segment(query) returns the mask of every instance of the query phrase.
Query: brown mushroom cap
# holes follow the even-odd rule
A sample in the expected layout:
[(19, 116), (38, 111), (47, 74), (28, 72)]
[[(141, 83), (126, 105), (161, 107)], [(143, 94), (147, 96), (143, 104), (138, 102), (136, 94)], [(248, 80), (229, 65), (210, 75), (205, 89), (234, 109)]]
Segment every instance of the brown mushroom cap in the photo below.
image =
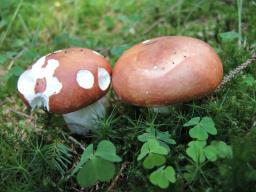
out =
[[(41, 58), (27, 70), (23, 74), (19, 79), (18, 84), (18, 88), (19, 94), (25, 103), (31, 105), (31, 101), (37, 97), (42, 97), (48, 99), (48, 111), (58, 113), (67, 113), (75, 111), (93, 103), (105, 95), (109, 87), (110, 82), (111, 68), (109, 64), (105, 58), (96, 52), (85, 48), (70, 48), (49, 54)], [(43, 65), (38, 69), (34, 69), (33, 75), (30, 74), (33, 67), (33, 66), (41, 62)], [(31, 82), (27, 83), (27, 76), (32, 76)], [(26, 90), (25, 83), (29, 84), (31, 88)], [(46, 75), (43, 73), (52, 73), (52, 75)], [(106, 84), (100, 84), (106, 79)], [(26, 76), (26, 72), (30, 73)], [(45, 94), (49, 92), (53, 94)], [(51, 62), (51, 66), (48, 66)], [(48, 70), (42, 71), (48, 68)], [(32, 93), (28, 93), (30, 90)], [(24, 76), (26, 77), (24, 81)]]
[(164, 36), (145, 41), (136, 45), (124, 52), (115, 65), (112, 78), (113, 88), (120, 99), (128, 103), (140, 106), (161, 106), (190, 100), (202, 97), (214, 91), (220, 82), (223, 76), (223, 69), (221, 61), (213, 49), (206, 43), (200, 40), (194, 38), (181, 36)]

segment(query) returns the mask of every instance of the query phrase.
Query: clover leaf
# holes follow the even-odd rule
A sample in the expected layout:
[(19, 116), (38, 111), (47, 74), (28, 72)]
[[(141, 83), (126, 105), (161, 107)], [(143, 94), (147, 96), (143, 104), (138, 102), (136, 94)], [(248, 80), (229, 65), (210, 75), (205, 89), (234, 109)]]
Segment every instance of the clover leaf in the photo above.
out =
[(208, 134), (215, 135), (217, 134), (217, 130), (215, 127), (214, 121), (209, 117), (203, 117), (202, 119), (199, 117), (194, 117), (196, 118), (192, 118), (191, 120), (184, 124), (184, 127), (193, 126), (189, 131), (189, 133), (190, 137), (195, 139), (202, 140), (207, 140), (208, 136)]
[(151, 139), (147, 141), (149, 149), (149, 151), (152, 153), (154, 153), (163, 155), (167, 155), (168, 153), (167, 149), (165, 147), (161, 146), (157, 140)]
[(195, 140), (197, 141), (192, 141), (188, 144), (189, 146), (186, 150), (187, 155), (195, 162), (198, 163), (203, 163), (205, 161), (205, 157), (204, 150), (203, 150), (206, 144), (206, 141), (201, 141)]
[(189, 121), (182, 126), (186, 127), (193, 126), (193, 125), (197, 125), (200, 121), (200, 117), (195, 117), (191, 119)]
[(110, 181), (114, 175), (115, 173), (115, 166), (113, 162), (120, 162), (121, 158), (116, 154), (116, 149), (113, 143), (107, 140), (102, 140), (98, 145), (95, 153), (93, 153), (93, 144), (90, 144), (84, 151), (81, 157), (80, 161), (76, 167), (73, 171), (71, 175), (73, 175), (77, 172), (80, 171), (77, 175), (77, 180), (81, 187), (87, 187), (95, 185), (97, 182), (102, 181)]
[(150, 133), (143, 133), (143, 134), (138, 136), (138, 140), (142, 142), (145, 142), (149, 139), (154, 139), (155, 137), (155, 135), (153, 135)]
[(189, 133), (190, 137), (200, 140), (206, 140), (208, 138), (208, 134), (206, 130), (201, 127), (201, 126), (198, 125), (194, 127), (189, 130)]
[(168, 187), (170, 182), (173, 183), (177, 182), (176, 181), (176, 175), (175, 171), (172, 166), (167, 166), (165, 169), (163, 165), (162, 167), (161, 167), (155, 171), (151, 173), (149, 179), (150, 177), (150, 182), (155, 185), (161, 187), (159, 188), (166, 189)]
[(80, 186), (83, 187), (87, 187), (95, 185), (98, 181), (110, 181), (114, 175), (115, 173), (115, 168), (114, 164), (108, 161), (98, 157), (94, 157), (87, 162), (80, 171), (77, 176), (77, 180)]
[(97, 149), (95, 153), (95, 155), (109, 161), (114, 162), (120, 162), (121, 160), (121, 158), (117, 155), (116, 154), (116, 149), (113, 143), (109, 141), (105, 140), (104, 140), (102, 141), (98, 144), (98, 145)]
[(206, 141), (202, 141), (196, 140), (197, 141), (192, 141), (188, 144), (189, 146), (186, 151), (187, 155), (195, 162), (198, 163), (202, 163), (207, 159), (210, 161), (214, 162), (215, 161), (219, 158), (231, 158), (232, 156), (232, 151), (231, 146), (228, 145), (222, 141), (212, 141), (211, 144), (206, 146)]
[(210, 145), (209, 145), (204, 148), (204, 152), (206, 157), (209, 161), (215, 161), (219, 158), (231, 158), (232, 156), (232, 150), (231, 146), (228, 145), (222, 141), (212, 141)]
[(170, 150), (169, 144), (170, 145), (176, 144), (175, 140), (171, 139), (170, 135), (168, 131), (163, 132), (163, 131), (156, 130), (155, 128), (151, 126), (150, 128), (146, 129), (146, 133), (144, 133), (138, 136), (138, 140), (144, 143), (141, 148), (140, 152), (137, 158), (138, 162), (139, 161), (143, 159), (143, 167), (146, 169), (152, 169), (156, 167), (162, 166), (162, 167), (151, 173), (149, 178), (152, 184), (156, 185), (162, 188), (166, 188), (168, 187), (170, 182), (174, 182), (176, 181), (175, 172), (173, 168), (169, 166), (169, 167), (165, 168), (165, 166), (163, 166), (166, 161), (166, 156), (169, 154)]
[(142, 159), (147, 155), (148, 155), (150, 151), (149, 150), (148, 142), (147, 142), (143, 144), (141, 148), (139, 156), (137, 158), (138, 161)]
[(203, 117), (201, 121), (200, 120), (200, 124), (203, 128), (204, 126), (204, 128), (208, 133), (212, 135), (216, 135), (217, 133), (217, 129), (215, 127), (214, 120), (213, 122), (212, 118), (208, 117)]
[(205, 147), (204, 150), (205, 155), (208, 160), (213, 162), (217, 160), (218, 156), (217, 154), (219, 153), (217, 152), (215, 147), (210, 145), (209, 145)]
[(71, 176), (72, 175), (73, 175), (81, 168), (83, 164), (87, 162), (92, 154), (93, 154), (93, 144), (90, 144), (84, 151), (82, 155), (81, 154), (81, 158), (79, 162), (75, 168), (72, 172)]
[(151, 139), (156, 140), (160, 143), (161, 146), (165, 147), (168, 151), (169, 153), (170, 149), (168, 145), (168, 144), (171, 145), (176, 144), (175, 140), (171, 139), (168, 131), (164, 132), (156, 130), (153, 128), (148, 128), (146, 131), (146, 133), (142, 133), (144, 134), (138, 136), (138, 140), (142, 142), (146, 142)]
[(171, 139), (170, 136), (169, 132), (168, 131), (164, 132), (160, 131), (155, 132), (157, 133), (157, 139), (161, 140), (161, 141), (166, 143), (172, 145), (176, 144), (175, 140)]
[[(211, 153), (215, 152), (216, 156), (220, 158), (232, 158), (232, 150), (231, 146), (227, 145), (225, 142), (221, 141), (212, 141), (210, 145), (209, 144), (210, 150), (213, 152)], [(208, 148), (208, 152), (209, 154), (209, 150)]]
[(143, 163), (143, 167), (146, 169), (152, 169), (152, 168), (160, 166), (164, 164), (166, 160), (166, 158), (162, 155), (151, 153), (144, 159)]
[(141, 150), (139, 156), (137, 158), (138, 161), (142, 159), (147, 155), (151, 153), (153, 153), (161, 155), (166, 155), (168, 154), (168, 150), (164, 147), (160, 145), (158, 141), (154, 139), (150, 139), (146, 142), (145, 142), (141, 148)]

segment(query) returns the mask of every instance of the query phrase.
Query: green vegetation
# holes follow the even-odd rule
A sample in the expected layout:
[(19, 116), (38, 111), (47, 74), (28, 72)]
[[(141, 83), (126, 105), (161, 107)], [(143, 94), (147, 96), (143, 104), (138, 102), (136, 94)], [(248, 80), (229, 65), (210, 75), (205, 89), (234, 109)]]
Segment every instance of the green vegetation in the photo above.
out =
[[(106, 117), (98, 122), (101, 129), (95, 130), (84, 137), (71, 136), (61, 116), (45, 113), (40, 110), (29, 111), (18, 97), (16, 90), (17, 77), (39, 57), (55, 50), (73, 46), (86, 47), (97, 51), (109, 58), (112, 66), (124, 50), (141, 41), (162, 35), (185, 35), (202, 39), (214, 47), (222, 60), (225, 74), (247, 60), (256, 50), (256, 2), (252, 0), (229, 0), (217, 1), (195, 0), (138, 0), (121, 1), (115, 0), (62, 0), (56, 1), (0, 0), (0, 159), (0, 191), (11, 192), (58, 191), (204, 191), (256, 191), (256, 74), (255, 62), (217, 92), (202, 99), (169, 106), (170, 114), (156, 114), (149, 109), (127, 105), (117, 101), (113, 101)], [(114, 92), (109, 94), (114, 98)]]
[(80, 161), (72, 173), (72, 175), (76, 173), (78, 169), (81, 169), (78, 174), (77, 177), (78, 182), (82, 187), (86, 187), (95, 185), (98, 181), (110, 181), (114, 175), (115, 173), (115, 168), (113, 163), (110, 162), (120, 162), (121, 158), (120, 157), (116, 155), (116, 149), (113, 143), (109, 142), (111, 141), (104, 140), (99, 143), (97, 149), (93, 155), (93, 144), (90, 144), (84, 151), (81, 157)]

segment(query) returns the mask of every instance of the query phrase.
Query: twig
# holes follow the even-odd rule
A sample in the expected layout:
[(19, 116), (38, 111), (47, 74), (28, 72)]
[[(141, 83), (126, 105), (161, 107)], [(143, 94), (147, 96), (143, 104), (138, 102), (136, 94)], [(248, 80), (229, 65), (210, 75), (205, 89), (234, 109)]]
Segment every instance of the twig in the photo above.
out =
[(68, 136), (68, 139), (75, 143), (76, 144), (83, 150), (85, 150), (85, 147), (78, 141), (73, 137), (72, 136)]
[(164, 19), (163, 17), (159, 19), (151, 25), (150, 26), (150, 27), (145, 30), (144, 29), (143, 35), (144, 35), (150, 32), (151, 31), (161, 23), (165, 21), (165, 17)]
[(123, 171), (127, 166), (129, 163), (130, 162), (126, 162), (122, 163), (122, 164), (118, 174), (116, 176), (112, 181), (110, 185), (107, 190), (107, 192), (112, 191), (112, 190), (115, 186), (123, 172)]
[(23, 112), (18, 111), (13, 109), (9, 109), (10, 111), (20, 116), (22, 116), (29, 119), (32, 119), (32, 116), (30, 116)]
[(16, 60), (20, 58), (27, 50), (27, 48), (22, 49), (13, 59), (12, 59), (7, 68), (9, 71), (11, 69)]
[(84, 192), (84, 190), (81, 190), (74, 187), (72, 187), (73, 190), (77, 192)]
[(215, 93), (220, 91), (225, 85), (231, 81), (245, 69), (251, 64), (256, 61), (256, 52), (254, 52), (251, 57), (252, 58), (247, 59), (246, 62), (245, 62), (241, 64), (237, 67), (229, 72), (228, 74), (224, 76), (224, 78), (221, 83), (216, 90)]

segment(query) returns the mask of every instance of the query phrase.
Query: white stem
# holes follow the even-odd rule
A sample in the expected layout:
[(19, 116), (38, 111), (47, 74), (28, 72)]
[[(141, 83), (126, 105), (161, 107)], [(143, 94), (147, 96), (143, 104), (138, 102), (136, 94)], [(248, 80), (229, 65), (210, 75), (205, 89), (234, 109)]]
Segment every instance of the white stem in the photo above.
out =
[(77, 111), (65, 114), (63, 114), (63, 117), (68, 127), (71, 131), (73, 133), (81, 135), (85, 135), (87, 134), (89, 130), (96, 129), (97, 127), (97, 120), (104, 117), (106, 113), (107, 100), (105, 96), (103, 98), (92, 104), (88, 106)]

